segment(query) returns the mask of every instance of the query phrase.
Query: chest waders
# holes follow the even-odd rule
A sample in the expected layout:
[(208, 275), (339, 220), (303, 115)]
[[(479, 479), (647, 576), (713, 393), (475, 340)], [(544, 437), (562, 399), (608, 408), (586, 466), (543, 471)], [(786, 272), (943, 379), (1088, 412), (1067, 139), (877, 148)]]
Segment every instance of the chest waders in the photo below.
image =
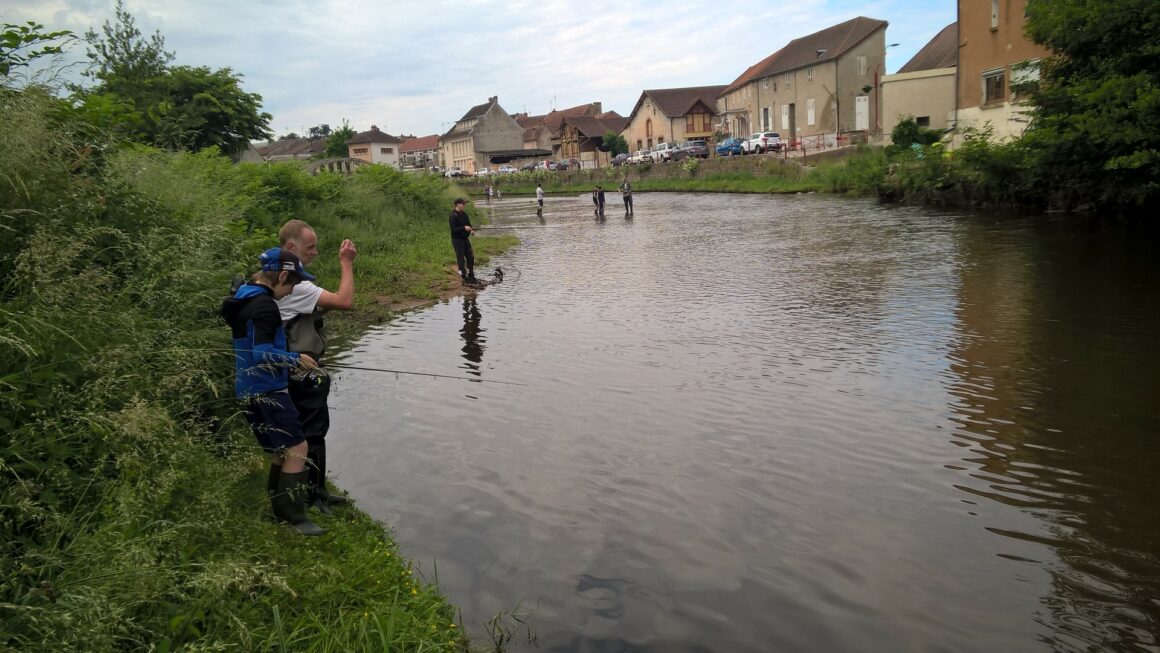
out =
[[(327, 514), (331, 513), (330, 506), (347, 503), (346, 496), (330, 493), (326, 486), (326, 445), (325, 438), (330, 426), (328, 399), (331, 381), (328, 375), (321, 373), (309, 373), (304, 375), (292, 375), (289, 382), (289, 392), (292, 400), (299, 412), (301, 426), (308, 445), (308, 461), (307, 466), (309, 493), (306, 503)], [(290, 351), (308, 354), (322, 365), (327, 343), (323, 312), (317, 308), (313, 313), (297, 315), (286, 324), (287, 346)]]

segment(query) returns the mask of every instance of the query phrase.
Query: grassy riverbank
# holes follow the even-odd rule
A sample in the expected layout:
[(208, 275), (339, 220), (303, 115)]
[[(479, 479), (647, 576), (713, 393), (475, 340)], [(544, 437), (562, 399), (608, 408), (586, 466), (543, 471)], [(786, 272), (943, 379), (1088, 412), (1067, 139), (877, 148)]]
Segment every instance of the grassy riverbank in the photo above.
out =
[[(363, 650), (452, 651), (464, 648), (463, 628), (429, 576), (418, 577), (383, 528), (353, 508), (319, 520), (331, 533), (313, 541), (265, 520), (264, 461), (232, 399), (232, 354), (217, 309), (233, 274), (252, 271), (256, 253), (276, 242), (273, 232), (286, 218), (302, 217), (316, 226), (321, 239), (318, 274), (337, 280), (335, 253), (342, 237), (356, 239), (359, 309), (343, 325), (349, 331), (384, 314), (377, 297), (432, 299), (447, 290), (453, 257), (446, 236), (446, 216), (455, 191), (438, 179), (414, 178), (379, 167), (353, 177), (309, 176), (292, 166), (236, 166), (213, 154), (169, 154), (103, 140), (88, 124), (70, 119), (59, 102), (38, 93), (0, 90), (0, 232), (0, 556), (0, 650), (56, 651), (189, 650)], [(479, 249), (490, 252), (511, 242), (479, 240)]]
[(638, 165), (557, 173), (549, 171), (524, 172), (485, 179), (465, 179), (460, 182), (475, 198), (484, 197), (486, 185), (497, 187), (506, 195), (533, 195), (539, 182), (547, 194), (573, 194), (591, 191), (595, 185), (601, 185), (606, 191), (615, 189), (627, 175), (636, 192), (663, 191), (697, 192), (752, 193), (834, 192), (861, 195), (875, 194), (886, 174), (887, 164), (881, 148), (863, 147), (838, 153), (816, 154), (805, 159), (785, 158), (775, 155), (720, 158), (672, 163)]

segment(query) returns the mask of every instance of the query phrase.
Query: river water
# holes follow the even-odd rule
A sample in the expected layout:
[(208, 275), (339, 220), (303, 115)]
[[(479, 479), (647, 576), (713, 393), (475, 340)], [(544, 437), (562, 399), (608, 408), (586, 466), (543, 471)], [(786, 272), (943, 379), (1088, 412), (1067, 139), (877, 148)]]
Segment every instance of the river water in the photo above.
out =
[(333, 473), (363, 509), (392, 526), (403, 549), (459, 608), (469, 628), (517, 605), (539, 639), (535, 650), (556, 652), (981, 651), (1160, 650), (1160, 415), (1160, 265), (1154, 233), (1050, 218), (1018, 218), (881, 206), (873, 202), (815, 195), (637, 194), (635, 219), (626, 221), (613, 193), (605, 222), (595, 221), (588, 197), (549, 198), (542, 221), (528, 198), (498, 200), (491, 208), (494, 230), (517, 234), (523, 244), (496, 260), (508, 277), (485, 291), (403, 316), (355, 342), (340, 358), (350, 364), (519, 382), (526, 387), (349, 371), (337, 373), (330, 444)]

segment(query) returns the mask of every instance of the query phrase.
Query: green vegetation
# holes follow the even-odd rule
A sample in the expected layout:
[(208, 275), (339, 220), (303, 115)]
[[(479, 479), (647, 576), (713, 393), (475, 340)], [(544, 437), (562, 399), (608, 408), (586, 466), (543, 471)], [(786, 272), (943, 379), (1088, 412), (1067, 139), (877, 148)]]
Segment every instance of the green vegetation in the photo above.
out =
[(244, 149), (250, 141), (268, 137), (271, 115), (260, 111), (261, 95), (242, 91), (241, 76), (227, 68), (213, 71), (206, 67), (168, 66), (175, 54), (164, 50), (164, 38), (158, 32), (145, 41), (132, 17), (117, 0), (114, 23), (105, 22), (102, 35), (91, 29), (85, 35), (92, 68), (88, 74), (98, 82), (94, 88), (76, 88), (74, 100), (82, 113), (104, 115), (98, 125), (133, 141), (171, 149), (197, 150), (214, 145), (229, 155)]
[[(458, 651), (467, 646), (462, 627), (432, 581), (415, 574), (383, 527), (351, 507), (318, 519), (331, 533), (310, 542), (267, 520), (263, 459), (233, 399), (230, 336), (216, 312), (234, 274), (252, 272), (257, 253), (276, 242), (275, 229), (289, 217), (311, 221), (321, 237), (318, 274), (337, 279), (337, 245), (343, 237), (355, 238), (360, 250), (356, 268), (360, 305), (345, 330), (375, 316), (375, 295), (432, 298), (448, 285), (453, 256), (447, 241), (446, 215), (456, 189), (433, 177), (414, 177), (376, 166), (352, 176), (308, 175), (294, 165), (236, 166), (213, 148), (197, 153), (167, 152), (125, 142), (86, 119), (93, 115), (36, 87), (15, 88), (7, 75), (0, 86), (0, 295), (0, 650), (56, 651), (193, 650), (331, 651), (338, 650)], [(505, 244), (480, 238), (482, 254)], [(121, 105), (109, 103), (107, 117), (119, 122)]]
[(624, 136), (609, 129), (602, 137), (601, 145), (599, 149), (603, 151), (608, 152), (614, 156), (628, 152), (628, 145)]

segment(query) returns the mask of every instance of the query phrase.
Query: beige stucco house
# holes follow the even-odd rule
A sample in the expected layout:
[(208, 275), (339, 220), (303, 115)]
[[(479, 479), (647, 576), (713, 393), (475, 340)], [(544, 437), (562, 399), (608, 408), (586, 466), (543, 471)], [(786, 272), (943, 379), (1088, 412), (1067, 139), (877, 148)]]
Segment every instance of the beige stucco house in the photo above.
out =
[(997, 139), (1019, 137), (1027, 127), (1028, 120), (1020, 98), (1012, 92), (1011, 84), (1038, 79), (1038, 62), (1051, 54), (1047, 49), (1028, 40), (1024, 34), (1026, 0), (957, 0), (959, 30), (958, 73), (956, 100), (956, 142), (960, 141), (964, 128), (982, 128), (989, 122)]
[(371, 163), (387, 165), (398, 168), (400, 163), (400, 147), (402, 143), (402, 139), (381, 131), (377, 126), (373, 125), (370, 130), (359, 133), (347, 140), (348, 154), (349, 158), (362, 160)]
[(913, 117), (919, 126), (943, 131), (953, 126), (954, 120), (956, 85), (956, 69), (958, 53), (958, 28), (955, 22), (943, 29), (894, 74), (884, 76), (881, 81), (883, 128), (884, 137), (888, 140), (893, 129), (898, 123), (908, 117)]
[(745, 71), (721, 92), (717, 105), (720, 130), (742, 138), (753, 132), (770, 130), (779, 132), (783, 138), (796, 145), (806, 140), (817, 146), (835, 144), (852, 136), (867, 136), (881, 131), (881, 95), (877, 91), (879, 78), (885, 71), (885, 34), (888, 22), (865, 17), (859, 17), (794, 40)]
[(627, 124), (622, 133), (631, 151), (650, 149), (659, 142), (680, 142), (691, 139), (708, 139), (713, 137), (718, 95), (725, 87), (724, 85), (644, 90), (627, 119)]
[(448, 167), (458, 167), (470, 175), (483, 167), (491, 167), (495, 162), (513, 160), (523, 149), (523, 139), (524, 129), (499, 105), (497, 96), (492, 96), (486, 103), (472, 107), (448, 132), (439, 138), (439, 147), (441, 163)]

